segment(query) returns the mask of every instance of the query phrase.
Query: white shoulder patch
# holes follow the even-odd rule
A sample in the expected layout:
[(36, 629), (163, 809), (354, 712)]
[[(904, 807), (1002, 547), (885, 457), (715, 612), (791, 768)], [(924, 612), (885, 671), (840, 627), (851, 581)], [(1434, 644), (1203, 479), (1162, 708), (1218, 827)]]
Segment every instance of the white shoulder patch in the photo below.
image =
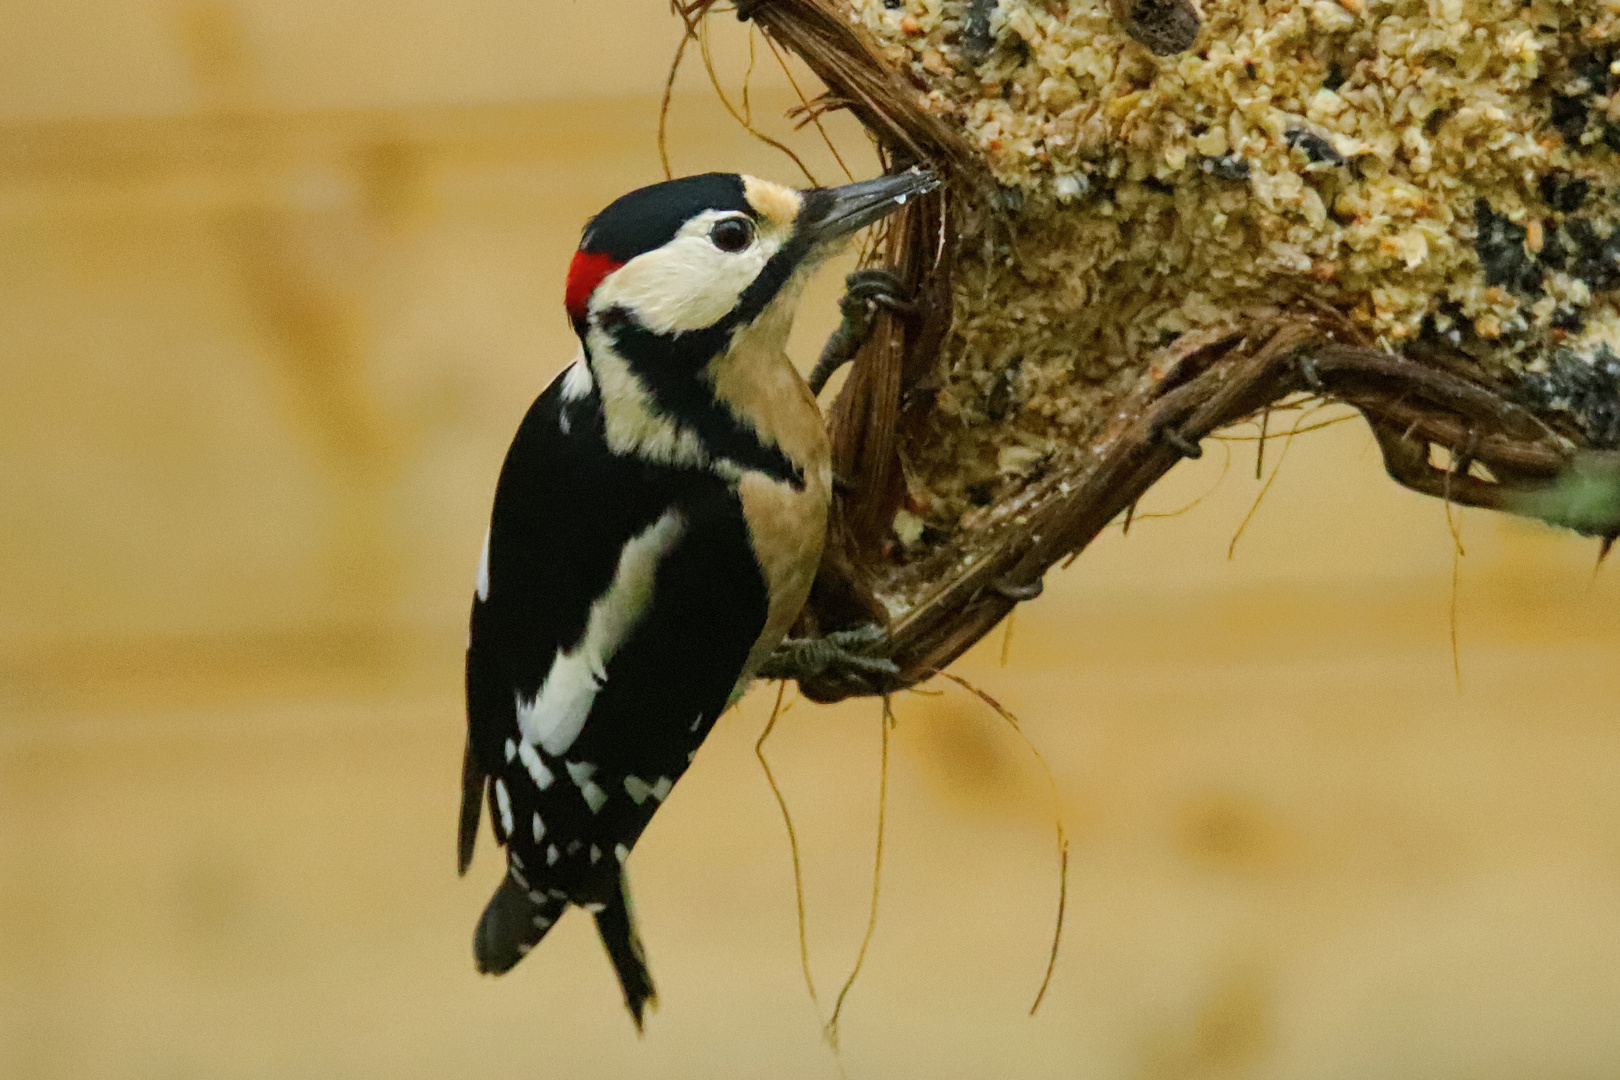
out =
[(476, 595), (480, 601), (488, 601), (490, 589), (489, 566), (489, 555), (490, 535), (487, 529), (476, 579)]
[(562, 377), (561, 396), (564, 401), (576, 401), (588, 396), (594, 387), (594, 380), (590, 369), (582, 354), (567, 368)]
[(626, 544), (620, 554), (614, 579), (608, 589), (592, 603), (583, 640), (572, 650), (558, 652), (536, 696), (531, 701), (517, 696), (517, 718), (525, 740), (543, 748), (550, 757), (560, 757), (570, 748), (582, 729), (597, 694), (606, 679), (606, 666), (643, 618), (652, 596), (658, 566), (679, 540), (686, 523), (673, 508)]

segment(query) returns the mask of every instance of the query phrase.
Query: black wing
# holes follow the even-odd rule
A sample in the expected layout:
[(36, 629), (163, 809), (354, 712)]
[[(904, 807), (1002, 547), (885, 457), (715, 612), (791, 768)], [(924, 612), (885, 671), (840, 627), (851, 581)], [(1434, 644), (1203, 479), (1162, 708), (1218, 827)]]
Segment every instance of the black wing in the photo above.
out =
[[(481, 797), (489, 802), (497, 836), (527, 884), (585, 903), (617, 896), (620, 864), (724, 707), (766, 616), (767, 596), (736, 495), (722, 479), (705, 471), (668, 469), (607, 452), (595, 393), (565, 401), (558, 380), (531, 407), (510, 450), (497, 487), (487, 558), (487, 589), (474, 604), (467, 660), (468, 734), (459, 853), (464, 869), (475, 842)], [(519, 710), (529, 705), (528, 735), (548, 720), (532, 714), (550, 675), (584, 670), (575, 662), (590, 643), (593, 604), (634, 593), (633, 616), (585, 687), (590, 703), (575, 734), (552, 732), (551, 746), (526, 736)], [(632, 541), (658, 544), (648, 589), (628, 588), (620, 557)]]

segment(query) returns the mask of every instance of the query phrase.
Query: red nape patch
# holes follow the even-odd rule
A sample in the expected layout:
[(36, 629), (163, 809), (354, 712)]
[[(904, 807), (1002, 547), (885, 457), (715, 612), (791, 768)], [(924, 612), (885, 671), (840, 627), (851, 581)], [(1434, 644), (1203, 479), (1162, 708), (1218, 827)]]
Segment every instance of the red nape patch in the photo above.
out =
[(585, 318), (590, 297), (603, 279), (624, 264), (606, 254), (581, 250), (574, 255), (567, 278), (565, 298), (565, 307), (571, 320), (578, 322)]

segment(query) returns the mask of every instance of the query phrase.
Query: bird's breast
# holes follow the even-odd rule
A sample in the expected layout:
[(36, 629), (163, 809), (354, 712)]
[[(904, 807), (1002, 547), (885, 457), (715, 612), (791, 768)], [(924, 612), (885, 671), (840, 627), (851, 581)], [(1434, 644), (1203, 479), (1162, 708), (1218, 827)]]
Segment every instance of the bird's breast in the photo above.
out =
[(767, 621), (752, 651), (743, 675), (745, 682), (782, 639), (804, 605), (821, 558), (831, 495), (830, 448), (820, 411), (808, 389), (783, 355), (778, 363), (756, 366), (745, 378), (727, 379), (723, 368), (716, 380), (717, 396), (739, 415), (749, 417), (762, 441), (774, 442), (800, 470), (803, 484), (795, 484), (759, 471), (743, 471), (737, 487), (752, 549), (768, 588), (769, 602)]

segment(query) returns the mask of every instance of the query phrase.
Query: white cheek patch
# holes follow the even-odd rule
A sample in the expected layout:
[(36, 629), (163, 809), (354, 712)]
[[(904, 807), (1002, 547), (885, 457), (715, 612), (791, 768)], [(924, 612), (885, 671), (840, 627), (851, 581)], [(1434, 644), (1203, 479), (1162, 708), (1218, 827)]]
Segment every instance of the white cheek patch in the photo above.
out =
[(592, 604), (584, 636), (573, 649), (558, 652), (535, 698), (526, 701), (519, 692), (516, 702), (518, 722), (526, 742), (542, 747), (553, 758), (562, 756), (574, 743), (585, 723), (596, 696), (606, 681), (606, 666), (643, 618), (652, 596), (658, 566), (678, 542), (684, 530), (684, 520), (676, 510), (669, 510), (648, 528), (630, 540), (621, 551), (614, 579), (607, 591)]
[(687, 224), (675, 238), (661, 247), (635, 257), (606, 278), (591, 298), (592, 311), (604, 311), (617, 306), (633, 312), (641, 326), (657, 334), (672, 334), (702, 329), (713, 325), (734, 308), (740, 295), (756, 278), (785, 238), (763, 233), (747, 248), (734, 254), (719, 250), (707, 237), (714, 223), (728, 214), (704, 213)]

